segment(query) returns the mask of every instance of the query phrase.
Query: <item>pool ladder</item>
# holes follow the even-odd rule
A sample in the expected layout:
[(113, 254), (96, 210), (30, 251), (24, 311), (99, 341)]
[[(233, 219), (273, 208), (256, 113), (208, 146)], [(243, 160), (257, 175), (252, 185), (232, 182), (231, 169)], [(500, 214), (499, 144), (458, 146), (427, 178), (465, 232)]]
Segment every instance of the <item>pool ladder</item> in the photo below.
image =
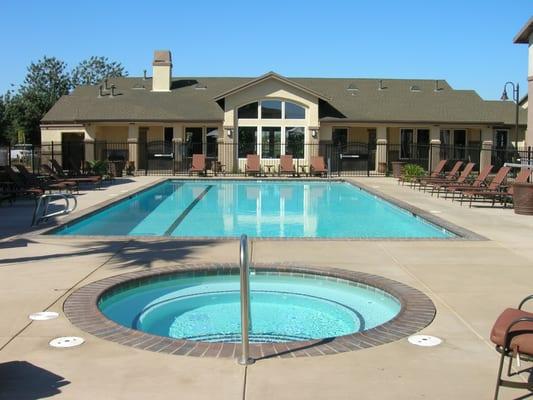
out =
[[(55, 216), (64, 215), (68, 214), (75, 210), (77, 206), (77, 200), (75, 196), (71, 194), (56, 193), (54, 194), (45, 194), (39, 197), (34, 212), (31, 225), (32, 227), (39, 225), (43, 221)], [(61, 199), (65, 201), (65, 207), (61, 210), (48, 213), (50, 202), (57, 199)], [(73, 204), (69, 203), (71, 198), (73, 200)]]
[(249, 335), (251, 323), (250, 292), (250, 261), (248, 247), (248, 240), (247, 235), (243, 234), (240, 239), (240, 289), (241, 311), (241, 335), (242, 339), (241, 346), (241, 353), (238, 359), (238, 363), (242, 365), (248, 365), (254, 363), (254, 359), (249, 356)]

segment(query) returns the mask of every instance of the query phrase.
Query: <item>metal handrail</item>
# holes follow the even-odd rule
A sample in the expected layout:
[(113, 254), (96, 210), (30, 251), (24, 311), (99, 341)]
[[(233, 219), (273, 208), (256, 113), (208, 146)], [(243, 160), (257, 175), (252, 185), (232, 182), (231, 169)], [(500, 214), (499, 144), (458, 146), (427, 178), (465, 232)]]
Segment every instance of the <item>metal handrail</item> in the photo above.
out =
[(247, 235), (243, 234), (240, 239), (240, 289), (241, 311), (241, 326), (242, 348), (238, 363), (242, 365), (248, 365), (253, 363), (254, 361), (249, 354), (249, 332), (251, 324), (250, 292), (250, 273), (248, 245), (248, 240)]
[[(40, 196), (36, 205), (33, 215), (31, 226), (37, 226), (43, 221), (49, 218), (61, 215), (65, 215), (70, 213), (77, 208), (77, 200), (75, 196), (71, 194), (56, 193), (54, 194), (47, 194)], [(61, 199), (65, 200), (65, 208), (62, 210), (48, 213), (48, 208), (51, 201), (56, 199)], [(72, 207), (71, 206), (69, 199), (73, 199), (74, 203)]]

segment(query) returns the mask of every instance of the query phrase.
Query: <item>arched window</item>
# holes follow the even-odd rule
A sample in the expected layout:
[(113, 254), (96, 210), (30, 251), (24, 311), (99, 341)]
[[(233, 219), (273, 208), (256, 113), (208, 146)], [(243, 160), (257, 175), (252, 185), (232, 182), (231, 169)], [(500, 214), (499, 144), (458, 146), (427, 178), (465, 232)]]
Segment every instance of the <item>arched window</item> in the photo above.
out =
[(294, 103), (288, 102), (289, 101), (285, 102), (285, 119), (305, 119), (305, 108)]
[(238, 118), (241, 119), (257, 119), (258, 117), (258, 102), (254, 102), (243, 106), (238, 109)]

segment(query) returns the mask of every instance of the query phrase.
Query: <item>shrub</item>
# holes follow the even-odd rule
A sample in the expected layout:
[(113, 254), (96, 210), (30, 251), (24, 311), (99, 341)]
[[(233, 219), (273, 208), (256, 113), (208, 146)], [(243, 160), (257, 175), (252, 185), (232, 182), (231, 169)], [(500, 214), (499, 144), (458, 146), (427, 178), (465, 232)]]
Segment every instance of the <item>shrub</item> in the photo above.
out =
[(406, 181), (411, 181), (421, 177), (425, 175), (425, 171), (420, 165), (414, 164), (406, 164), (403, 169), (404, 177)]

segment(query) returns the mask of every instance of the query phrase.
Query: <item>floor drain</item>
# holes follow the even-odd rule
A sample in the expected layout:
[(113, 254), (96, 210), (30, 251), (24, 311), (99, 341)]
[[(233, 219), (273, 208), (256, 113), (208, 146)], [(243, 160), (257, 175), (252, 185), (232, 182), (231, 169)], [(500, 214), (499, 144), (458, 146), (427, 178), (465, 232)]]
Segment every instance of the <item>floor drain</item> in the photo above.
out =
[(53, 339), (49, 343), (50, 347), (62, 348), (66, 348), (78, 346), (84, 343), (84, 339), (80, 337), (61, 337)]
[(29, 315), (29, 319), (33, 320), (38, 321), (50, 320), (58, 318), (59, 314), (56, 312), (44, 311), (46, 312), (39, 312), (33, 313)]
[(434, 336), (426, 335), (415, 335), (408, 337), (408, 340), (411, 344), (424, 347), (431, 347), (436, 346), (442, 343), (442, 339), (439, 338)]

